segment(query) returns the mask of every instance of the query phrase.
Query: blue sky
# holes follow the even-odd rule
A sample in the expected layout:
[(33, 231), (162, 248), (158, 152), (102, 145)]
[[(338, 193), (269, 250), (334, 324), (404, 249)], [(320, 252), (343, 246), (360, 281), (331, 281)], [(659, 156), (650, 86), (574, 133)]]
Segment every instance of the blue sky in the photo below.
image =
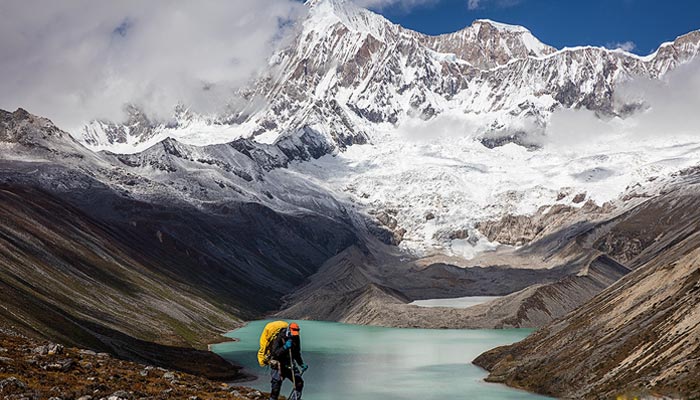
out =
[(465, 0), (411, 0), (395, 2), (376, 10), (392, 21), (408, 28), (430, 34), (437, 34), (459, 30), (475, 19), (486, 18), (497, 21), (525, 26), (544, 43), (560, 48), (565, 46), (592, 45), (612, 47), (625, 42), (635, 53), (643, 55), (651, 53), (662, 43), (693, 30), (700, 29), (700, 1), (690, 0), (661, 1), (655, 0)]

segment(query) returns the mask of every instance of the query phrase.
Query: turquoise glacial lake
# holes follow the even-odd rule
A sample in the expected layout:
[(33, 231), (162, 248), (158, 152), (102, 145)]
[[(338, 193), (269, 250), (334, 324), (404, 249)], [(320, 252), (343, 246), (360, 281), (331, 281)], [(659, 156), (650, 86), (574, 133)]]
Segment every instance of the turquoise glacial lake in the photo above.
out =
[[(528, 329), (482, 330), (444, 330), (384, 328), (315, 321), (297, 321), (301, 327), (302, 356), (310, 369), (304, 374), (305, 386), (303, 400), (329, 400), (338, 399), (369, 400), (484, 399), (548, 399), (540, 396), (483, 381), (487, 374), (484, 370), (471, 364), (472, 360), (486, 350), (521, 340), (533, 331)], [(260, 334), (267, 321), (256, 321), (225, 335), (241, 341), (213, 345), (212, 350), (233, 363), (244, 366), (248, 372), (259, 378), (244, 384), (269, 393), (270, 387), (269, 370), (258, 366), (256, 357)], [(285, 380), (281, 394), (287, 396), (291, 390), (291, 382)]]

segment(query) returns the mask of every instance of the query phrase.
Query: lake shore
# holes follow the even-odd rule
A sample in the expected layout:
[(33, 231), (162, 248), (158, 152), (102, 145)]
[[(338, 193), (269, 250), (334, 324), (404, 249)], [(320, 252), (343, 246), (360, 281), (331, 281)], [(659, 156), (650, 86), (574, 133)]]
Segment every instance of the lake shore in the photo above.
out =
[[(472, 330), (450, 329), (416, 329), (390, 328), (319, 321), (297, 320), (301, 327), (303, 360), (310, 366), (304, 377), (305, 383), (304, 398), (308, 400), (349, 397), (360, 400), (375, 400), (381, 398), (421, 399), (426, 398), (446, 398), (470, 393), (474, 399), (547, 399), (541, 396), (483, 381), (488, 372), (470, 362), (484, 351), (520, 340), (533, 331), (526, 329)], [(258, 367), (256, 356), (260, 331), (269, 320), (250, 322), (237, 330), (227, 333), (228, 337), (239, 338), (237, 342), (226, 342), (212, 346), (212, 350), (229, 361), (243, 366), (246, 373), (255, 374), (259, 379), (245, 383), (258, 390), (269, 390), (269, 377), (267, 371)]]

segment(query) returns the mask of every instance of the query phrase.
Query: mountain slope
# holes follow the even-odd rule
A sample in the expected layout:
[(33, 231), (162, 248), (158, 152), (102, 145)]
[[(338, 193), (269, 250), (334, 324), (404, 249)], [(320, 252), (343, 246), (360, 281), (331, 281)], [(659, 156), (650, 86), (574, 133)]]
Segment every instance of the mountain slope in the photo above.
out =
[[(454, 266), (434, 265), (428, 268), (433, 271), (425, 273), (410, 268), (391, 266), (405, 278), (399, 280), (384, 272), (350, 249), (332, 260), (310, 279), (311, 283), (286, 298), (287, 308), (275, 315), (286, 318), (341, 321), (346, 323), (409, 328), (494, 329), (510, 328), (530, 328), (542, 326), (578, 307), (628, 272), (625, 268), (604, 257), (594, 260), (586, 270), (579, 273), (572, 272), (575, 266), (550, 270), (532, 270), (502, 266), (463, 269)], [(489, 302), (464, 309), (434, 307), (424, 308), (407, 304), (412, 300), (425, 298), (488, 295), (509, 293), (522, 287), (526, 288)], [(430, 276), (431, 272), (438, 276)]]
[(20, 110), (13, 113), (0, 110), (0, 206), (3, 223), (0, 227), (0, 280), (1, 316), (30, 334), (160, 364), (192, 366), (190, 356), (213, 368), (220, 359), (206, 361), (211, 354), (169, 350), (162, 344), (202, 348), (219, 334), (246, 319), (254, 318), (279, 307), (280, 299), (335, 254), (360, 239), (350, 216), (341, 212), (342, 206), (309, 184), (266, 170), (285, 157), (280, 150), (251, 147), (244, 142), (198, 149), (167, 140), (143, 153), (126, 157), (89, 151), (47, 120)]
[[(283, 317), (342, 321), (343, 322), (398, 327), (444, 328), (476, 328), (539, 327), (570, 312), (628, 273), (628, 269), (588, 243), (588, 238), (599, 231), (610, 232), (606, 224), (618, 214), (599, 211), (595, 215), (589, 210), (569, 209), (559, 228), (531, 243), (516, 250), (508, 248), (486, 253), (468, 261), (435, 257), (411, 262), (392, 250), (373, 247), (360, 248), (350, 247), (325, 263), (304, 285), (285, 297), (285, 308), (279, 315)], [(406, 304), (413, 300), (470, 296), (495, 296), (504, 297), (466, 309), (433, 308), (427, 309)], [(590, 222), (569, 227), (570, 220), (589, 218)]]
[[(222, 327), (240, 323), (234, 315), (241, 314), (235, 307), (220, 301), (173, 276), (164, 275), (157, 269), (168, 269), (167, 257), (156, 248), (148, 253), (138, 253), (136, 237), (128, 239), (52, 195), (30, 187), (1, 184), (0, 189), (0, 212), (3, 216), (0, 231), (0, 316), (4, 324), (10, 324), (35, 337), (51, 338), (65, 344), (80, 345), (159, 365), (166, 365), (219, 378), (237, 378), (239, 373), (220, 359), (208, 353), (179, 348), (169, 348), (139, 341), (135, 337), (157, 342), (188, 347), (201, 345), (216, 338)], [(200, 366), (183, 361), (188, 357), (205, 364)]]
[[(698, 179), (697, 170), (690, 170), (679, 176), (659, 193), (613, 222), (610, 234), (617, 230), (643, 238), (648, 234), (655, 235), (634, 258), (637, 269), (567, 316), (546, 326), (522, 342), (490, 351), (476, 359), (475, 363), (489, 370), (491, 380), (547, 394), (570, 398), (591, 398), (608, 397), (620, 394), (637, 395), (664, 395), (674, 397), (694, 398), (700, 394), (697, 377), (700, 372), (700, 316), (698, 312), (700, 280), (699, 248)], [(604, 246), (611, 242), (603, 235), (592, 242)], [(616, 254), (629, 257), (625, 251)]]

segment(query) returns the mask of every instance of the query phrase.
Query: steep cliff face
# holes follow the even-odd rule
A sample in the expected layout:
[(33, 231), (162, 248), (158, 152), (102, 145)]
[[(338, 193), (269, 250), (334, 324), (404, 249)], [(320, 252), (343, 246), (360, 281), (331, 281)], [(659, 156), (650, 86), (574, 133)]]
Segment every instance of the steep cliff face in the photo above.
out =
[[(637, 269), (567, 316), (546, 326), (522, 342), (490, 351), (476, 359), (475, 363), (489, 370), (491, 380), (555, 396), (571, 398), (596, 398), (620, 395), (649, 395), (694, 398), (700, 394), (697, 378), (700, 368), (698, 361), (700, 333), (699, 295), (700, 279), (698, 223), (698, 171), (686, 171), (667, 184), (660, 192), (628, 212), (621, 215), (588, 239), (591, 243), (629, 261)], [(610, 246), (610, 238), (623, 233), (640, 238), (639, 249), (631, 252)]]
[(611, 203), (607, 203), (602, 207), (597, 205), (590, 200), (581, 208), (558, 204), (551, 206), (543, 206), (533, 215), (506, 215), (497, 220), (482, 221), (476, 224), (476, 228), (480, 230), (489, 240), (512, 246), (521, 246), (555, 232), (562, 227), (589, 220), (596, 220), (610, 213), (614, 208)]

